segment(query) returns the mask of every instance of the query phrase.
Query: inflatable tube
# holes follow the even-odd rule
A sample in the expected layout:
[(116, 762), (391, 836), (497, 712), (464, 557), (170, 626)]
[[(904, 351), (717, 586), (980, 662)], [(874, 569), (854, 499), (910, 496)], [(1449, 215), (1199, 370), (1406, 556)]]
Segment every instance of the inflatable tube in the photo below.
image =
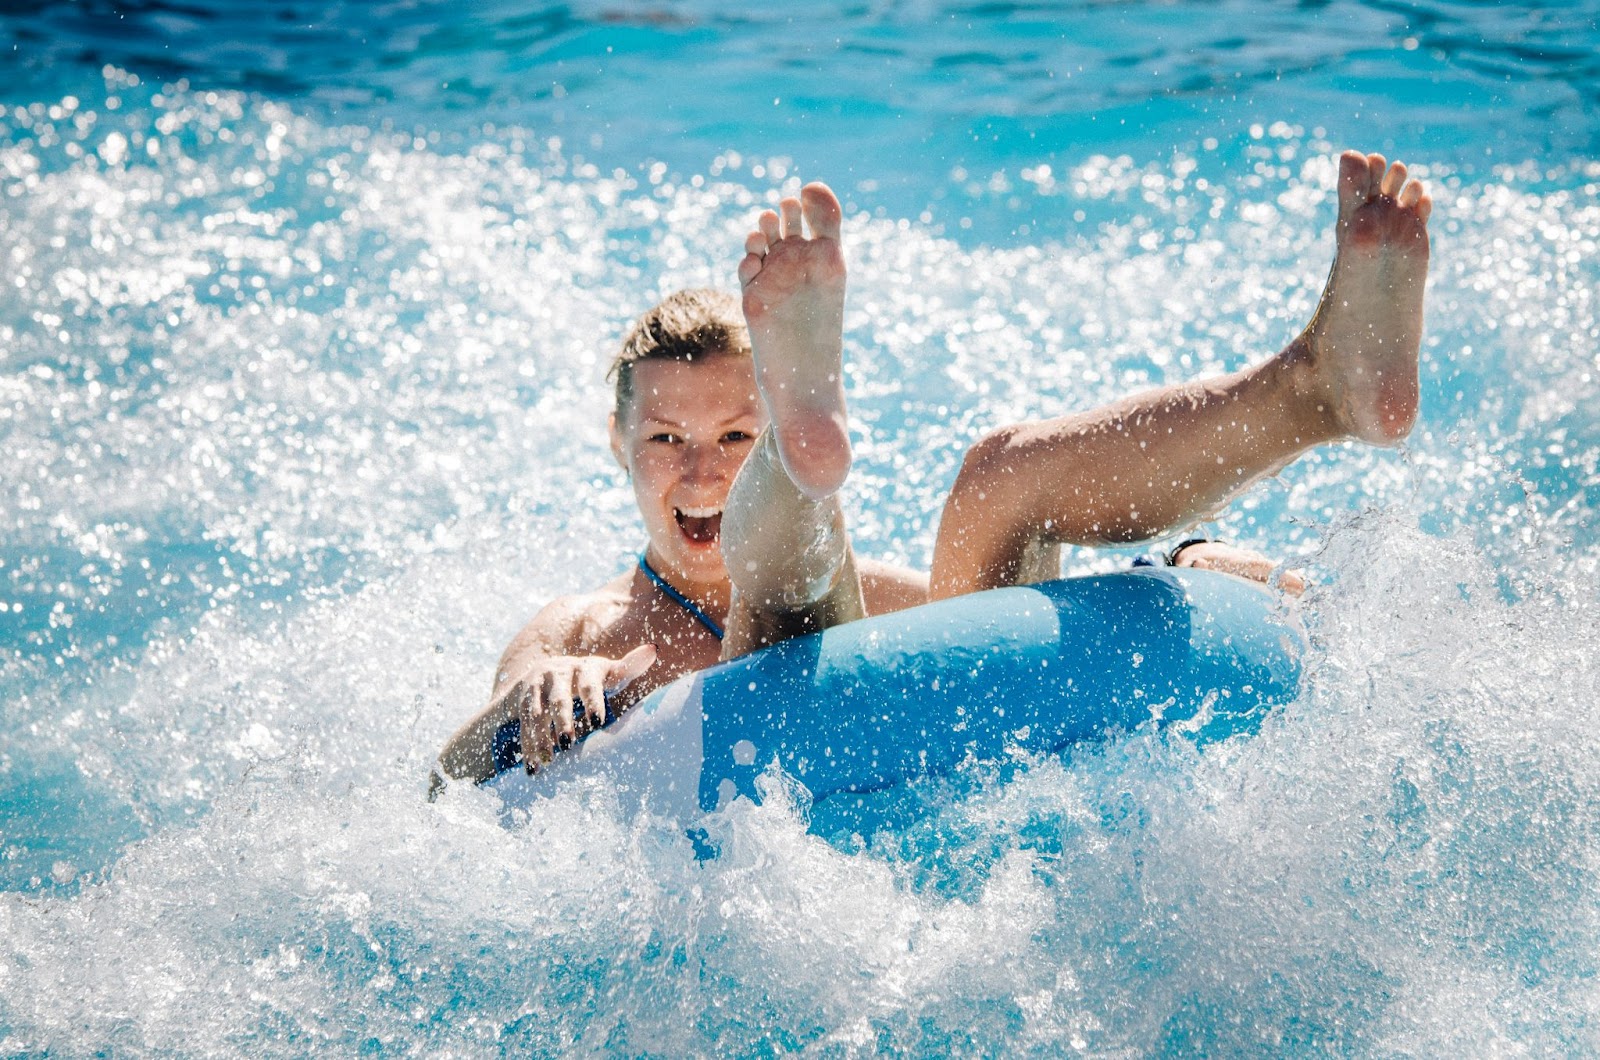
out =
[(1304, 635), (1283, 596), (1235, 577), (1191, 569), (1139, 568), (1132, 571), (991, 591), (852, 623), (793, 640), (686, 677), (658, 691), (530, 777), (519, 767), (488, 782), (510, 809), (531, 808), (541, 795), (574, 781), (598, 777), (632, 807), (687, 821), (742, 796), (759, 801), (756, 778), (774, 766), (807, 789), (815, 806), (850, 792), (862, 797), (918, 777), (950, 773), (966, 759), (996, 759), (1013, 747), (1048, 755), (1149, 724), (1179, 730), (1201, 743), (1255, 730), (1270, 707), (1297, 694)]

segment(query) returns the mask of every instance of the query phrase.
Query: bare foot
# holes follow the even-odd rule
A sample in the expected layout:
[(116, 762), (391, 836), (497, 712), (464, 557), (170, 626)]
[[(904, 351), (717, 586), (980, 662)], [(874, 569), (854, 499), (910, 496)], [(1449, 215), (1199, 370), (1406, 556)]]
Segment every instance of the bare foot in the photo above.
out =
[[(738, 272), (743, 292), (743, 308), (750, 332), (758, 387), (771, 418), (771, 427), (785, 472), (805, 496), (818, 501), (835, 493), (845, 481), (851, 462), (842, 379), (842, 331), (846, 271), (839, 239), (843, 210), (828, 186), (813, 182), (802, 189), (800, 199), (786, 198), (780, 204), (781, 214), (768, 210), (759, 217), (759, 231), (750, 234)], [(811, 237), (802, 233), (802, 214)]]
[(1418, 181), (1408, 181), (1403, 163), (1387, 164), (1382, 155), (1347, 151), (1339, 160), (1337, 254), (1321, 301), (1301, 340), (1342, 433), (1379, 445), (1395, 444), (1409, 433), (1418, 411), (1418, 359), (1423, 320), (1423, 295), (1430, 252), (1426, 225), (1433, 203)]

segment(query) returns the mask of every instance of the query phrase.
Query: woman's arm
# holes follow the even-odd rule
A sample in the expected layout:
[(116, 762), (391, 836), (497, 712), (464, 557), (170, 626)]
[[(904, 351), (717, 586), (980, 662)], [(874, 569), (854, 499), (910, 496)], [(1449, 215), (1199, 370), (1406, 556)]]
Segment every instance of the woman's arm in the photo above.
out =
[(446, 778), (485, 781), (496, 774), (495, 737), (511, 721), (520, 721), (523, 758), (530, 765), (548, 761), (562, 736), (572, 737), (605, 723), (606, 695), (620, 690), (644, 673), (655, 661), (655, 647), (642, 644), (617, 659), (573, 652), (589, 612), (587, 597), (570, 597), (556, 600), (541, 611), (512, 641), (499, 660), (489, 704), (451, 736), (441, 752), (430, 785), (430, 799), (446, 784)]

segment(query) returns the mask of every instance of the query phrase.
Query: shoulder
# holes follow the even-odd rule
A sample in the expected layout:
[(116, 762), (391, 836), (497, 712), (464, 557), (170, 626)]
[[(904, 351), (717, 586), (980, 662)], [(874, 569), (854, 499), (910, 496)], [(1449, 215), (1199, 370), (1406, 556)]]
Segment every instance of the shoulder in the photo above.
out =
[(929, 576), (921, 572), (881, 561), (857, 558), (856, 563), (868, 615), (886, 614), (929, 602)]

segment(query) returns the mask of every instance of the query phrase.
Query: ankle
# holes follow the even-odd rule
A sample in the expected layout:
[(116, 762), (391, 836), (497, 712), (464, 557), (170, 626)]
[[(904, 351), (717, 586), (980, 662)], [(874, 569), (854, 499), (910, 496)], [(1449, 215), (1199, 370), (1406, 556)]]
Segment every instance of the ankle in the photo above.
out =
[(1343, 421), (1338, 408), (1338, 395), (1325, 370), (1326, 359), (1309, 327), (1262, 367), (1270, 369), (1282, 408), (1287, 409), (1297, 431), (1308, 444), (1320, 444), (1345, 439), (1351, 433)]

